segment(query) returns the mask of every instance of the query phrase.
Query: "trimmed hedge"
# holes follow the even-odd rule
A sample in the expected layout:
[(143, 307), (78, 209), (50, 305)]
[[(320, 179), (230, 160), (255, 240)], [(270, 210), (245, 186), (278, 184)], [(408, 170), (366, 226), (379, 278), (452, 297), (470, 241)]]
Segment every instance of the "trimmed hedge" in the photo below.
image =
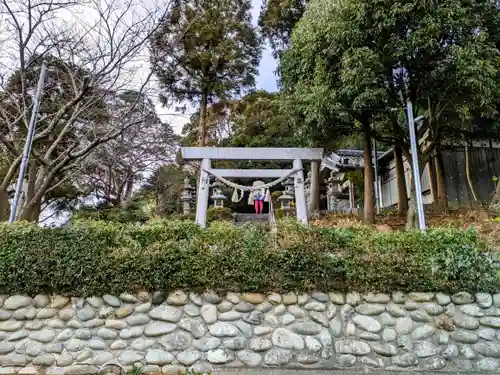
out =
[(210, 229), (202, 230), (192, 222), (172, 221), (156, 221), (143, 226), (96, 222), (76, 223), (64, 228), (46, 229), (26, 224), (0, 225), (0, 294), (28, 293), (55, 293), (79, 295), (161, 290), (187, 289), (192, 290), (212, 289), (216, 291), (332, 291), (391, 292), (396, 290), (409, 291), (483, 291), (496, 292), (500, 289), (496, 270), (487, 257), (482, 254), (486, 249), (475, 232), (471, 230), (435, 229), (425, 233), (411, 232), (380, 233), (366, 229), (329, 229), (301, 226), (291, 222), (280, 222), (277, 236), (261, 228), (235, 228), (226, 223), (214, 223)]

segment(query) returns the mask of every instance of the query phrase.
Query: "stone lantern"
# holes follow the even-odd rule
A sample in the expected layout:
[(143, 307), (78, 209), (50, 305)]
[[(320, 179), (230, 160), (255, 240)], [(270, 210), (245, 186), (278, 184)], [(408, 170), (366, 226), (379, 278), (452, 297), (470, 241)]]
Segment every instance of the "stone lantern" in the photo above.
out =
[(337, 211), (338, 197), (341, 191), (340, 185), (341, 187), (341, 180), (334, 170), (330, 172), (330, 177), (325, 181), (327, 185), (327, 207), (328, 211)]
[(224, 207), (224, 202), (227, 198), (226, 197), (222, 192), (222, 188), (223, 184), (218, 181), (215, 181), (212, 185), (213, 190), (213, 194), (210, 198), (214, 201), (213, 207)]
[(287, 194), (293, 197), (291, 198), (293, 199), (295, 191), (294, 190), (294, 179), (293, 177), (289, 177), (283, 181), (282, 184), (283, 185), (285, 189), (284, 194)]
[(312, 172), (308, 172), (307, 175), (307, 177), (304, 184), (304, 187), (306, 199), (306, 204), (308, 208), (309, 206), (309, 205), (311, 194), (311, 184)]
[(183, 214), (188, 216), (191, 212), (191, 203), (193, 200), (193, 193), (194, 189), (190, 184), (189, 179), (186, 177), (184, 180), (183, 192), (182, 190), (181, 194), (180, 199), (182, 203), (183, 210)]
[(285, 215), (283, 216), (290, 216), (291, 206), (291, 201), (293, 200), (293, 196), (289, 195), (287, 191), (285, 190), (282, 195), (278, 198), (279, 203), (280, 201), (281, 209)]

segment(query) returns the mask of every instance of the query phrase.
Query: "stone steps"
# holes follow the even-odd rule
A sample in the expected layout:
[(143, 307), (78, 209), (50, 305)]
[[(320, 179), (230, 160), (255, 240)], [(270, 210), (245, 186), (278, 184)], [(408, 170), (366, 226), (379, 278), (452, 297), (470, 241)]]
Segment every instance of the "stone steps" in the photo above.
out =
[(241, 214), (235, 213), (237, 214), (233, 214), (233, 224), (238, 227), (242, 226), (249, 222), (253, 223), (257, 223), (264, 224), (269, 222), (269, 214)]

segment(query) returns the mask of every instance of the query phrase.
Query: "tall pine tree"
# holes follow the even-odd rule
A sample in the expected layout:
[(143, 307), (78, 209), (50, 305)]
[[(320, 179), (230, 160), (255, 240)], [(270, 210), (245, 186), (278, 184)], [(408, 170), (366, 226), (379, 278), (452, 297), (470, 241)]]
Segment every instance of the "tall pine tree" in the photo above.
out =
[(199, 118), (198, 145), (204, 147), (206, 132), (205, 125), (206, 111), (209, 104), (229, 99), (254, 86), (261, 50), (258, 35), (251, 23), (251, 0), (176, 0), (173, 7), (163, 19), (159, 28), (152, 38), (150, 47), (152, 68), (157, 77), (162, 90), (161, 99), (164, 106), (177, 102), (188, 101), (199, 106)]

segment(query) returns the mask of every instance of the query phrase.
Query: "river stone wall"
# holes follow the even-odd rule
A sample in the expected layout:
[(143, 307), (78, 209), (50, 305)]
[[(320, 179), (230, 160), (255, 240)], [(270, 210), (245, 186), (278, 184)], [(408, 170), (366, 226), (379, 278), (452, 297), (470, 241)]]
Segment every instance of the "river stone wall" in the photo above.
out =
[(129, 368), (135, 364), (143, 367), (144, 372), (184, 373), (187, 369), (203, 373), (219, 367), (273, 367), (332, 369), (356, 367), (417, 370), (472, 370), (499, 371), (500, 349), (500, 295), (460, 293), (453, 295), (421, 293), (365, 294), (350, 293), (346, 295), (333, 293), (292, 294), (240, 294), (230, 293), (223, 297), (209, 292), (201, 295), (179, 291), (166, 296), (162, 293), (130, 295), (77, 298), (38, 295), (33, 298), (25, 296), (0, 296), (0, 373), (63, 375), (93, 374), (110, 369)]

